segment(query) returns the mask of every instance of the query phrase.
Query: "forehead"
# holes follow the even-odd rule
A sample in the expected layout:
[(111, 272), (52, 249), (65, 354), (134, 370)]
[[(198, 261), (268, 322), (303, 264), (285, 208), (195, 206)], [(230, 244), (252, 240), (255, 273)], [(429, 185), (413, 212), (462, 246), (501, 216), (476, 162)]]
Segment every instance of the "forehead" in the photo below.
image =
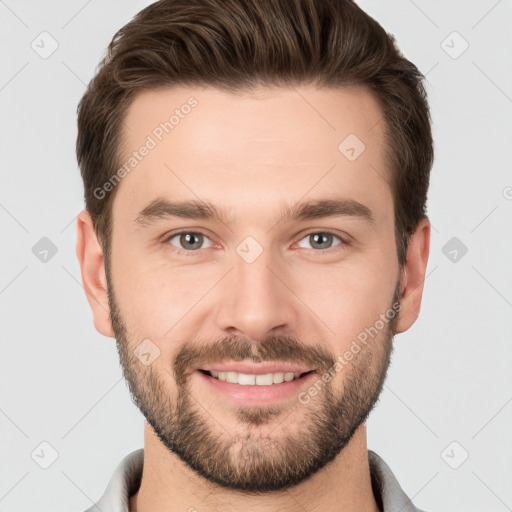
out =
[[(209, 87), (198, 88), (181, 87), (165, 88), (137, 93), (127, 110), (124, 125), (124, 138), (130, 149), (140, 143), (140, 136), (146, 134), (168, 145), (181, 143), (185, 137), (189, 146), (197, 142), (197, 149), (213, 152), (217, 146), (221, 146), (223, 155), (231, 142), (255, 142), (259, 139), (269, 141), (306, 144), (302, 149), (316, 157), (319, 149), (336, 146), (336, 142), (345, 135), (353, 133), (363, 140), (380, 136), (381, 126), (377, 126), (382, 119), (382, 112), (373, 94), (367, 89), (360, 86), (329, 88), (310, 86), (259, 88), (250, 93), (224, 91)], [(173, 137), (164, 137), (172, 133)], [(195, 136), (191, 138), (191, 130)]]
[(114, 214), (133, 215), (157, 197), (176, 199), (204, 199), (236, 210), (240, 207), (261, 209), (274, 203), (293, 202), (307, 195), (312, 199), (335, 191), (374, 203), (384, 209), (390, 198), (389, 173), (384, 164), (385, 140), (383, 130), (382, 113), (374, 96), (363, 87), (319, 88), (312, 86), (261, 89), (248, 93), (232, 93), (209, 87), (173, 87), (139, 93), (129, 106), (123, 124), (123, 139), (120, 149), (121, 166), (125, 169), (114, 203)]

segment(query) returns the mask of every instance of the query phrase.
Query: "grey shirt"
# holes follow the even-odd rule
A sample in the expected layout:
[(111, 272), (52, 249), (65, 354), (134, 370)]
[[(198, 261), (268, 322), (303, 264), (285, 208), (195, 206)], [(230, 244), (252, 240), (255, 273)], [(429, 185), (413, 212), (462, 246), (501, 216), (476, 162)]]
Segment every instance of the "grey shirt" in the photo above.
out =
[[(84, 512), (129, 512), (129, 498), (137, 492), (141, 482), (143, 463), (143, 449), (141, 448), (130, 453), (121, 461), (115, 470), (102, 497), (91, 507)], [(415, 507), (401, 488), (390, 468), (379, 455), (368, 449), (368, 455), (373, 493), (381, 512), (424, 512)]]

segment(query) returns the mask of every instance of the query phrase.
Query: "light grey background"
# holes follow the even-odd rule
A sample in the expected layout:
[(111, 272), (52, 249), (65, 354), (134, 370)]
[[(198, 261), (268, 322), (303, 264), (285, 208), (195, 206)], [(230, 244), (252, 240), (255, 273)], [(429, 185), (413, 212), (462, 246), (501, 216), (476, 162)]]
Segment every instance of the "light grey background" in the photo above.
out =
[[(368, 423), (369, 447), (382, 456), (416, 505), (428, 511), (473, 511), (500, 512), (512, 509), (512, 377), (511, 366), (512, 260), (512, 69), (512, 1), (361, 0), (359, 4), (393, 34), (402, 50), (427, 76), (436, 145), (436, 160), (431, 179), (428, 210), (433, 227), (430, 256), (421, 316), (411, 330), (396, 337), (396, 348), (382, 397)], [(77, 104), (114, 32), (150, 1), (79, 0), (55, 1), (0, 0), (0, 162), (1, 166), (0, 219), (2, 233), (0, 258), (1, 344), (0, 369), (0, 511), (82, 511), (100, 497), (117, 463), (130, 451), (143, 445), (143, 418), (131, 401), (121, 373), (114, 340), (96, 333), (83, 289), (75, 249), (75, 217), (83, 207), (81, 182), (74, 154)], [(57, 253), (44, 264), (31, 250), (45, 236), (57, 247)], [(465, 256), (456, 245), (443, 248), (454, 236), (468, 248)], [(52, 37), (59, 46), (47, 59), (36, 53), (51, 49)], [(39, 466), (52, 461), (52, 448), (59, 456), (46, 470)]]

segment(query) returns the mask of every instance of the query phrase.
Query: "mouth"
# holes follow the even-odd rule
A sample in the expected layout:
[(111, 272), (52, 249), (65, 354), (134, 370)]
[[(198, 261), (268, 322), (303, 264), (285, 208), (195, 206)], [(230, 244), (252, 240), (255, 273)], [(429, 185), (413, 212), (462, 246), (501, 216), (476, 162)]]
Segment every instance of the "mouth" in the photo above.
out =
[[(235, 404), (259, 406), (268, 405), (286, 400), (291, 400), (315, 381), (316, 371), (296, 366), (270, 363), (265, 365), (243, 364), (216, 365), (210, 368), (198, 368), (195, 372), (197, 385), (204, 386), (208, 393), (220, 394), (224, 398)], [(279, 370), (297, 370), (295, 371), (277, 371)], [(233, 370), (234, 365), (238, 371)]]
[(300, 379), (314, 371), (314, 370), (303, 372), (274, 372), (262, 374), (255, 374), (232, 371), (212, 371), (199, 369), (200, 372), (215, 379), (226, 382), (246, 386), (267, 386), (280, 384)]

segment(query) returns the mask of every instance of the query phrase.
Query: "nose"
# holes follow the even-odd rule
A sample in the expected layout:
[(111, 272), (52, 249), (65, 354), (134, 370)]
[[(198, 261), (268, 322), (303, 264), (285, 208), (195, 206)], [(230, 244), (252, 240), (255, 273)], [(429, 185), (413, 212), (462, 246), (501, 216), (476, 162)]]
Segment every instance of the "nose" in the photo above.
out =
[(277, 258), (273, 258), (270, 250), (264, 250), (260, 256), (250, 264), (237, 254), (233, 258), (233, 267), (217, 292), (222, 295), (217, 297), (218, 302), (217, 313), (217, 327), (224, 332), (241, 336), (257, 341), (271, 335), (289, 335), (297, 331), (298, 327), (300, 301), (296, 297), (293, 292), (293, 283), (289, 272), (285, 271), (285, 262), (278, 262)]

